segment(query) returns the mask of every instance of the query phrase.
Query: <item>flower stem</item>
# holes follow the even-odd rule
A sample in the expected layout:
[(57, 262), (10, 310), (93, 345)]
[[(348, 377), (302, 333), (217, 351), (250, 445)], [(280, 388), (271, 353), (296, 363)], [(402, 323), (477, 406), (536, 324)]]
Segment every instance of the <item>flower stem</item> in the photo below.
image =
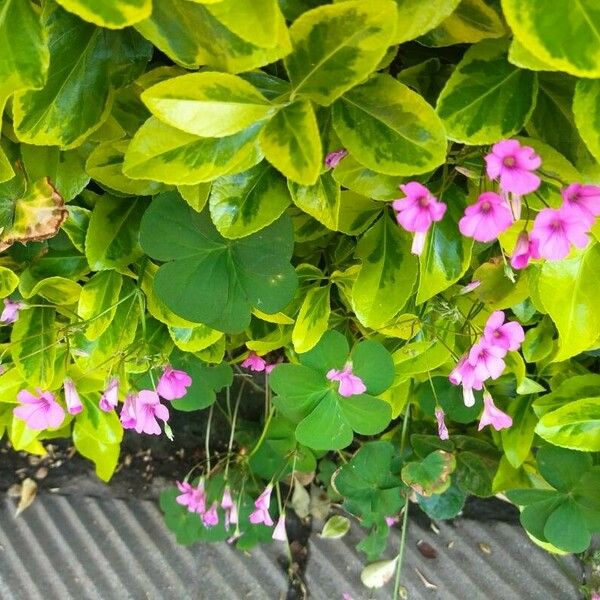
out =
[(261, 446), (264, 440), (272, 418), (275, 410), (271, 408), (268, 414), (264, 425), (263, 430), (257, 442), (251, 451), (247, 456), (248, 461), (258, 450)]
[(210, 436), (214, 405), (211, 405), (209, 411), (208, 419), (207, 424), (206, 430), (205, 445), (206, 463), (207, 467), (207, 473), (210, 473), (211, 469), (210, 448)]
[[(229, 440), (228, 445), (227, 456), (227, 460), (224, 473), (224, 478), (226, 482), (227, 479), (232, 449), (234, 438), (236, 423), (238, 410), (244, 388), (245, 384), (245, 380), (243, 380), (240, 386), (240, 389), (237, 396), (231, 420), (231, 428)], [(229, 388), (227, 388), (228, 400), (229, 398)]]

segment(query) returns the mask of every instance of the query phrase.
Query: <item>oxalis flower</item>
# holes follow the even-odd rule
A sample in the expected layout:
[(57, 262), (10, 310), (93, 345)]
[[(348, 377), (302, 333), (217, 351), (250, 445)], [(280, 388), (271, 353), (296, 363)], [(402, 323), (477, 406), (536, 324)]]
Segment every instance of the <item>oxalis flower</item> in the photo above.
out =
[(125, 399), (123, 403), (119, 417), (122, 425), (124, 429), (134, 429), (136, 425), (137, 421), (135, 410), (135, 406), (136, 398), (135, 394), (128, 394)]
[(110, 412), (112, 410), (117, 406), (118, 402), (118, 394), (119, 380), (116, 378), (112, 378), (109, 382), (104, 392), (101, 396), (99, 404), (100, 409), (106, 412)]
[(438, 429), (438, 435), (441, 440), (445, 440), (449, 439), (449, 435), (447, 427), (445, 423), (445, 414), (443, 410), (438, 407), (435, 411), (435, 415), (437, 423)]
[(494, 405), (493, 398), (486, 389), (483, 394), (484, 409), (479, 423), (478, 430), (480, 431), (487, 425), (491, 425), (496, 431), (500, 431), (502, 429), (511, 427), (513, 422), (512, 418), (507, 414), (503, 412)]
[(152, 390), (142, 390), (136, 395), (134, 412), (136, 418), (135, 429), (137, 433), (146, 433), (152, 435), (158, 435), (162, 432), (157, 420), (159, 419), (166, 423), (169, 418), (169, 413), (167, 407), (161, 404), (158, 394)]
[(480, 195), (476, 203), (465, 208), (465, 215), (459, 220), (459, 229), (462, 234), (481, 242), (489, 242), (494, 240), (503, 232), (510, 227), (514, 220), (510, 208), (504, 199), (499, 195), (493, 192), (485, 192)]
[(481, 390), (483, 386), (483, 381), (475, 376), (475, 367), (467, 361), (467, 356), (463, 356), (459, 361), (449, 376), (450, 382), (455, 385), (462, 385), (463, 391), (463, 398), (465, 406), (470, 407), (475, 404), (475, 399), (473, 390)]
[(19, 315), (19, 311), (26, 306), (21, 302), (14, 302), (7, 298), (4, 298), (4, 308), (0, 316), (0, 322), (8, 324), (13, 323), (17, 320)]
[(579, 213), (580, 216), (587, 221), (589, 228), (593, 225), (596, 217), (600, 216), (600, 187), (595, 185), (587, 185), (575, 183), (568, 186), (561, 193), (564, 201), (563, 206), (568, 209), (573, 213)]
[(278, 541), (283, 541), (283, 542), (287, 541), (287, 534), (285, 524), (285, 514), (286, 513), (282, 512), (279, 517), (276, 525), (273, 531), (272, 539)]
[(65, 401), (67, 408), (68, 412), (73, 415), (80, 413), (83, 409), (83, 405), (81, 401), (78, 393), (75, 387), (74, 382), (70, 379), (64, 379), (64, 389)]
[(472, 346), (468, 356), (468, 362), (474, 369), (475, 378), (481, 381), (484, 381), (489, 378), (496, 379), (501, 375), (506, 366), (503, 358), (506, 354), (506, 350), (493, 344), (488, 342), (485, 339)]
[(202, 521), (205, 527), (209, 528), (217, 525), (219, 521), (217, 506), (217, 502), (215, 500), (206, 512), (203, 513), (202, 517)]
[(427, 233), (433, 222), (441, 221), (447, 209), (446, 204), (437, 200), (426, 187), (417, 182), (411, 182), (399, 186), (407, 197), (395, 200), (392, 204), (393, 208), (397, 211), (396, 218), (399, 224), (406, 230), (415, 233), (411, 250), (413, 254), (418, 255), (422, 254)]
[(538, 213), (535, 219), (533, 229), (529, 238), (536, 243), (540, 257), (550, 260), (561, 260), (568, 256), (571, 244), (579, 248), (585, 248), (589, 242), (588, 232), (589, 228), (589, 221), (581, 218), (581, 213), (563, 206), (559, 209), (544, 209)]
[(255, 352), (251, 351), (248, 356), (241, 364), (241, 366), (255, 372), (260, 372), (264, 371), (267, 365), (266, 361), (262, 357), (258, 356)]
[(187, 393), (187, 388), (192, 385), (192, 378), (185, 372), (181, 370), (175, 370), (170, 366), (166, 366), (159, 380), (156, 390), (161, 397), (167, 400), (173, 400), (183, 398)]
[(65, 411), (56, 401), (54, 395), (50, 392), (37, 388), (38, 397), (26, 390), (22, 390), (17, 393), (17, 399), (21, 405), (13, 408), (13, 415), (18, 418), (24, 420), (26, 424), (30, 429), (39, 431), (47, 429), (55, 429), (61, 426), (65, 418)]
[(485, 156), (487, 176), (494, 180), (499, 178), (501, 190), (521, 196), (533, 192), (539, 188), (541, 181), (539, 176), (532, 172), (541, 166), (541, 158), (535, 153), (534, 149), (528, 146), (522, 146), (518, 140), (505, 140), (495, 143), (490, 154)]
[(539, 245), (537, 240), (531, 240), (527, 232), (521, 232), (518, 237), (511, 259), (510, 263), (513, 268), (517, 270), (523, 269), (527, 267), (531, 259), (535, 259), (540, 258), (539, 251)]
[(225, 513), (225, 527), (226, 531), (229, 527), (229, 524), (238, 524), (238, 518), (237, 507), (231, 495), (230, 489), (226, 485), (220, 505), (224, 509)]
[(521, 325), (515, 321), (505, 323), (505, 313), (502, 311), (494, 311), (488, 319), (484, 328), (484, 338), (488, 344), (501, 349), (505, 352), (518, 350), (524, 340), (524, 331)]
[(366, 391), (366, 387), (361, 378), (352, 373), (352, 363), (347, 363), (342, 371), (332, 369), (326, 374), (326, 378), (332, 381), (339, 381), (338, 393), (342, 396), (347, 397), (364, 393)]
[(343, 158), (344, 158), (348, 155), (348, 151), (344, 148), (328, 153), (325, 159), (325, 166), (329, 168), (336, 168)]
[(181, 493), (180, 495), (176, 497), (176, 502), (181, 505), (187, 507), (189, 512), (194, 512), (202, 515), (206, 509), (206, 497), (203, 478), (202, 478), (196, 487), (187, 482), (176, 482), (178, 488)]
[(252, 524), (256, 524), (263, 523), (268, 526), (272, 526), (273, 522), (269, 513), (270, 499), (271, 493), (273, 488), (272, 484), (269, 483), (264, 490), (259, 496), (255, 502), (255, 510), (249, 515), (249, 519)]

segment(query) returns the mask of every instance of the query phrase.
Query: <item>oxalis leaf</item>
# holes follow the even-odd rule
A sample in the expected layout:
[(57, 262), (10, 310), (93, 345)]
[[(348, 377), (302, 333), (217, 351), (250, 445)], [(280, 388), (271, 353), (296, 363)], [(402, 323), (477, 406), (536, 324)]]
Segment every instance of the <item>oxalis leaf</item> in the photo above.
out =
[[(366, 341), (358, 343), (351, 352), (344, 336), (337, 331), (328, 331), (311, 351), (299, 355), (300, 365), (285, 364), (277, 366), (270, 377), (270, 385), (277, 395), (274, 402), (281, 412), (297, 424), (295, 435), (299, 442), (313, 449), (336, 449), (348, 446), (353, 440), (353, 431), (366, 435), (372, 435), (381, 431), (387, 426), (391, 418), (391, 410), (388, 403), (373, 396), (386, 390), (393, 382), (393, 365), (390, 354), (378, 342)], [(338, 393), (338, 382), (328, 381), (326, 374), (331, 369), (342, 370), (349, 361), (352, 365), (352, 372), (361, 378), (367, 389), (367, 393), (344, 397)]]
[(402, 470), (402, 478), (404, 482), (412, 488), (419, 494), (426, 497), (436, 494), (441, 494), (449, 488), (450, 484), (450, 476), (456, 467), (456, 460), (453, 454), (438, 449), (430, 454), (421, 461), (408, 463)]
[(151, 257), (164, 262), (155, 276), (154, 289), (158, 297), (176, 314), (192, 322), (203, 323), (221, 331), (230, 332), (241, 332), (250, 322), (251, 309), (255, 307), (267, 313), (276, 313), (292, 299), (297, 286), (297, 276), (289, 262), (293, 247), (292, 225), (286, 214), (269, 226), (256, 233), (239, 240), (228, 240), (219, 234), (210, 218), (208, 210), (198, 213), (186, 204), (176, 192), (169, 192), (157, 196), (143, 216), (140, 232), (140, 240), (143, 248)]

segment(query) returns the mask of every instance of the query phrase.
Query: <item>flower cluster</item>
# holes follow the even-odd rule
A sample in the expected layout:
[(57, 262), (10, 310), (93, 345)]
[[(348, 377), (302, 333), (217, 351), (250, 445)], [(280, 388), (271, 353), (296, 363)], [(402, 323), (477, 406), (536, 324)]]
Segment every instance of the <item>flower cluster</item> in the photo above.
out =
[(269, 375), (278, 363), (269, 363), (262, 357), (251, 351), (248, 356), (241, 364), (242, 367), (250, 370), (254, 372), (264, 372)]
[[(524, 339), (524, 330), (518, 322), (505, 322), (505, 314), (501, 311), (496, 311), (491, 314), (486, 323), (482, 336), (461, 359), (449, 376), (450, 381), (455, 385), (462, 385), (464, 402), (466, 406), (473, 406), (475, 402), (473, 390), (481, 390), (485, 381), (489, 379), (498, 379), (506, 367), (504, 358), (509, 351), (517, 351)], [(491, 396), (484, 394), (484, 413), (480, 427), (490, 423), (497, 429), (509, 426), (513, 423), (509, 418), (499, 418), (499, 414), (504, 415), (494, 405)]]
[[(135, 429), (137, 433), (158, 435), (162, 432), (157, 419), (167, 422), (169, 418), (169, 412), (166, 406), (161, 404), (160, 396), (167, 401), (182, 398), (187, 393), (187, 389), (192, 383), (191, 377), (186, 373), (166, 366), (155, 390), (141, 390), (127, 395), (123, 403), (120, 414), (120, 420), (124, 429)], [(57, 401), (55, 395), (50, 392), (37, 389), (37, 396), (26, 390), (22, 390), (16, 395), (20, 405), (13, 409), (14, 416), (25, 421), (29, 428), (35, 430), (56, 429), (62, 425), (66, 417), (65, 410)], [(119, 397), (119, 379), (111, 378), (99, 400), (99, 408), (108, 413), (117, 408)], [(65, 403), (69, 414), (77, 415), (85, 409), (73, 381), (68, 377), (63, 384)]]
[[(176, 498), (177, 503), (186, 507), (189, 512), (198, 514), (204, 526), (209, 528), (219, 524), (219, 515), (218, 508), (220, 507), (224, 513), (223, 518), (224, 527), (228, 531), (231, 525), (236, 525), (236, 533), (227, 540), (231, 543), (241, 536), (238, 526), (239, 522), (238, 505), (234, 500), (229, 486), (226, 486), (220, 500), (215, 500), (208, 506), (207, 496), (204, 478), (201, 478), (195, 487), (187, 481), (181, 482), (176, 482), (178, 488), (181, 493)], [(255, 510), (249, 515), (248, 520), (250, 524), (263, 524), (271, 528), (274, 524), (269, 512), (273, 487), (270, 482), (254, 502)], [(281, 541), (287, 541), (285, 526), (285, 513), (282, 512), (273, 531), (272, 538)]]
[[(487, 191), (480, 194), (476, 202), (465, 209), (464, 215), (459, 222), (460, 234), (483, 243), (492, 242), (521, 218), (523, 196), (536, 192), (542, 183), (537, 171), (541, 166), (541, 159), (530, 146), (521, 146), (519, 140), (503, 140), (494, 145), (491, 152), (485, 156), (486, 172), (490, 180), (499, 182), (499, 192)], [(517, 270), (527, 267), (531, 259), (560, 260), (568, 256), (572, 246), (583, 249), (589, 242), (589, 232), (600, 212), (600, 186), (575, 183), (562, 190), (563, 203), (559, 209), (547, 208), (537, 212), (531, 233), (524, 229), (519, 235), (511, 259), (511, 266)], [(392, 205), (396, 213), (397, 222), (406, 230), (414, 233), (412, 252), (420, 256), (423, 250), (427, 232), (433, 223), (442, 219), (446, 211), (446, 205), (435, 198), (424, 185), (414, 181), (400, 186), (406, 197), (394, 201)]]

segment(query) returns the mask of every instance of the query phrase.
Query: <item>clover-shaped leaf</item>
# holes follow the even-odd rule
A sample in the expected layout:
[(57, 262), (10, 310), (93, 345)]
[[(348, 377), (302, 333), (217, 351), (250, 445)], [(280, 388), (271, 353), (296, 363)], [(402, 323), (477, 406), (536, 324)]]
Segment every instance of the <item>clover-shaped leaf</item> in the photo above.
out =
[(195, 211), (175, 192), (167, 192), (156, 197), (143, 217), (140, 232), (140, 241), (145, 251), (153, 258), (164, 262), (154, 278), (154, 289), (158, 297), (176, 314), (192, 322), (204, 323), (215, 329), (230, 333), (240, 332), (249, 324), (252, 309), (257, 308), (266, 313), (276, 313), (292, 299), (297, 286), (297, 276), (290, 263), (293, 247), (293, 233), (290, 219), (285, 215), (269, 226), (252, 235), (236, 240), (225, 239), (218, 233), (206, 209), (201, 214)]
[[(364, 341), (357, 344), (351, 352), (345, 337), (340, 332), (330, 331), (325, 334), (320, 341), (311, 351), (299, 355), (300, 365), (286, 364), (277, 366), (270, 378), (270, 383), (277, 396), (274, 400), (275, 406), (287, 417), (298, 424), (295, 431), (296, 439), (302, 444), (314, 449), (338, 449), (348, 446), (352, 441), (354, 432), (366, 435), (372, 435), (380, 432), (390, 423), (391, 411), (389, 404), (375, 397), (391, 385), (394, 374), (391, 357), (384, 347), (374, 341)], [(348, 397), (340, 395), (338, 390), (339, 382), (327, 379), (327, 373), (332, 369), (341, 370), (351, 365), (352, 373), (361, 379), (366, 387), (366, 393), (352, 395)]]
[(591, 540), (591, 534), (600, 530), (600, 520), (598, 516), (600, 509), (600, 497), (598, 493), (600, 486), (600, 467), (593, 466), (591, 455), (552, 446), (540, 448), (537, 457), (538, 466), (542, 475), (554, 488), (536, 489), (520, 489), (508, 491), (506, 495), (514, 503), (524, 507), (521, 513), (520, 519), (523, 526), (529, 533), (540, 541), (549, 543), (567, 552), (582, 552), (588, 548)]
[(441, 494), (449, 488), (451, 483), (450, 476), (456, 467), (456, 460), (453, 454), (442, 450), (436, 450), (425, 457), (422, 461), (416, 462), (411, 462), (405, 465), (402, 470), (402, 478), (404, 482), (422, 496), (428, 497), (434, 494)]
[(363, 519), (363, 524), (368, 526), (383, 520), (387, 516), (396, 515), (404, 504), (404, 499), (400, 492), (403, 485), (398, 473), (400, 461), (396, 449), (391, 443), (383, 441), (367, 442), (346, 465), (342, 467), (334, 477), (334, 485), (337, 490), (344, 498), (344, 508)]

